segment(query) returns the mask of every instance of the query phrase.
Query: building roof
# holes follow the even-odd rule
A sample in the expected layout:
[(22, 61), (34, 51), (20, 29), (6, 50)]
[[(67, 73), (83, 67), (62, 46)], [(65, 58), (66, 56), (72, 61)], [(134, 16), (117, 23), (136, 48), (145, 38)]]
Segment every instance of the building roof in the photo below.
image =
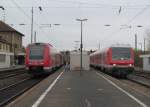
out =
[(21, 33), (13, 28), (7, 24), (1, 21), (0, 22), (0, 32), (15, 32), (19, 34), (20, 36), (24, 36), (25, 35)]

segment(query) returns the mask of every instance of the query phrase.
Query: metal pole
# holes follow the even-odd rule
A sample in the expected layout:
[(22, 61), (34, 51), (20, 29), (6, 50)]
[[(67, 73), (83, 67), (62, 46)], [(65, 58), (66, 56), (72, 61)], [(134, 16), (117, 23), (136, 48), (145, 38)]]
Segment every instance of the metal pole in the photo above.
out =
[(82, 39), (82, 29), (83, 25), (82, 24), (82, 20), (81, 22), (81, 42), (80, 49), (81, 53), (80, 64), (81, 66), (80, 71), (80, 75), (82, 75), (82, 50), (83, 46)]
[(135, 49), (137, 52), (137, 34), (135, 34)]
[(34, 43), (36, 43), (36, 30), (34, 33)]
[(99, 44), (98, 48), (100, 51), (100, 41)]
[(31, 15), (32, 13), (31, 24), (31, 44), (33, 42), (32, 38), (33, 40), (33, 8), (32, 6)]
[(76, 20), (81, 22), (81, 38), (80, 51), (80, 75), (81, 77), (83, 68), (82, 61), (82, 54), (83, 44), (82, 41), (83, 43), (82, 38), (82, 34), (83, 30), (82, 32), (83, 28), (83, 21), (87, 21), (89, 19), (76, 19)]
[(3, 11), (3, 20), (5, 23), (5, 8)]
[(144, 38), (144, 54), (146, 50), (146, 38)]

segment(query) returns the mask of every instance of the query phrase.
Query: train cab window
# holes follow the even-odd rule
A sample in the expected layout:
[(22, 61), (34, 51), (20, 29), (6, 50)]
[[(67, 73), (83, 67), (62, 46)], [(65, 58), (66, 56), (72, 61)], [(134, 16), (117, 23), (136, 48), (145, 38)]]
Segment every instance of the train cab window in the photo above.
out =
[(130, 48), (126, 48), (118, 47), (120, 48), (116, 47), (114, 48), (113, 46), (112, 51), (112, 59), (117, 60), (127, 60), (131, 58), (131, 53)]
[(37, 45), (39, 46), (33, 45), (35, 46), (31, 46), (29, 50), (30, 50), (30, 53), (29, 58), (32, 60), (40, 60), (44, 58), (44, 46), (42, 45)]

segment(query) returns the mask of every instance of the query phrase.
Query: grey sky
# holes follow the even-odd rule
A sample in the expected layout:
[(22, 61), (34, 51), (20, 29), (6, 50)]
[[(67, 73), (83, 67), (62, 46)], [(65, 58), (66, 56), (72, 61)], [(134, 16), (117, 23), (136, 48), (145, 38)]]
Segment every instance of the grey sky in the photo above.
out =
[[(93, 48), (94, 49), (98, 48), (98, 44), (100, 43), (102, 48), (104, 48), (116, 43), (121, 43), (130, 44), (134, 47), (134, 34), (137, 33), (138, 35), (138, 41), (143, 43), (144, 31), (149, 25), (150, 11), (150, 7), (147, 6), (150, 5), (150, 0), (91, 0), (31, 0), (1, 0), (0, 5), (4, 6), (6, 10), (6, 23), (10, 24), (14, 24), (13, 28), (15, 28), (26, 35), (23, 39), (23, 43), (25, 46), (30, 43), (31, 13), (31, 7), (34, 6), (34, 28), (37, 32), (37, 40), (40, 42), (48, 42), (52, 44), (56, 47), (61, 50), (66, 49), (73, 49), (75, 45), (75, 41), (80, 39), (80, 23), (74, 20), (77, 18), (86, 18), (89, 20), (86, 22), (84, 22), (84, 30), (83, 35), (84, 41), (83, 39), (85, 49), (89, 49)], [(49, 28), (40, 27), (40, 24), (54, 24), (56, 23), (62, 24), (59, 26), (53, 26)], [(125, 24), (133, 26), (131, 29), (124, 29), (120, 30), (120, 26)], [(40, 12), (38, 8), (38, 6), (42, 6), (44, 11)], [(0, 18), (2, 18), (3, 11), (0, 9)], [(120, 14), (118, 13), (120, 6), (122, 6), (122, 10)], [(105, 24), (109, 24), (113, 26), (108, 27), (104, 26)], [(20, 23), (25, 23), (25, 26), (19, 26)], [(136, 25), (142, 25), (142, 28), (137, 28)], [(138, 16), (135, 19), (131, 20), (136, 14)]]

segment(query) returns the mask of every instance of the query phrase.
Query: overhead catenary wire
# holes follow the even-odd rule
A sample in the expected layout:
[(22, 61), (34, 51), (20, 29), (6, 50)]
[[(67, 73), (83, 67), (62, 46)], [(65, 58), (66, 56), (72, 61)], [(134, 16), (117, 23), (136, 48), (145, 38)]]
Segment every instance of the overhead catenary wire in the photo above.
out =
[[(52, 0), (49, 2), (55, 2), (66, 3), (77, 4), (88, 5), (92, 6), (90, 5), (97, 6), (103, 6), (107, 7), (105, 6), (114, 7), (120, 7), (120, 4), (116, 5), (110, 4), (104, 4), (100, 3), (96, 2), (98, 3), (95, 3), (91, 2), (93, 3), (82, 1), (76, 1), (62, 0)], [(125, 5), (121, 4), (121, 6), (126, 7), (136, 7), (139, 6), (137, 7), (141, 6), (139, 7), (143, 6), (147, 6), (143, 4), (144, 5), (139, 4), (141, 5)], [(150, 5), (150, 2), (149, 3)]]
[[(33, 31), (33, 25), (36, 24), (38, 29), (39, 26), (40, 28), (39, 23), (38, 25), (34, 19), (33, 21), (33, 11), (34, 7), (29, 7), (31, 8), (32, 16), (30, 16), (26, 13), (22, 7), (17, 4), (18, 3), (14, 1), (16, 0), (11, 0), (11, 1), (16, 7), (17, 9), (18, 7), (19, 12), (20, 10), (22, 14), (23, 13), (30, 21), (32, 17), (32, 23), (28, 25), (31, 25), (31, 44), (33, 41), (33, 33), (34, 29)], [(23, 25), (27, 25), (25, 24), (20, 24)], [(39, 8), (39, 7), (38, 6), (38, 8)]]
[[(118, 10), (119, 7), (121, 6), (117, 6), (117, 7), (111, 7), (111, 6), (108, 6), (108, 7), (105, 6), (84, 6), (84, 5), (80, 6), (78, 5), (78, 6), (42, 6), (42, 8), (56, 8), (56, 9), (59, 9), (59, 8), (61, 9), (61, 8), (66, 8), (67, 9), (67, 8), (93, 8), (94, 9), (95, 8), (95, 9), (100, 9), (103, 8), (104, 10), (105, 8), (117, 9)], [(137, 7), (133, 7), (131, 6), (131, 7), (129, 6), (129, 7), (125, 7), (125, 6), (123, 6), (125, 9), (133, 9), (133, 10), (136, 10), (136, 9), (144, 9), (145, 6), (149, 6), (149, 5), (137, 6)], [(33, 8), (31, 6), (21, 6), (21, 8)], [(5, 6), (6, 8), (18, 8), (13, 6)], [(38, 6), (34, 6), (34, 8), (40, 8)], [(28, 17), (29, 15), (28, 16), (26, 15)], [(80, 4), (81, 5), (81, 4)]]
[[(76, 2), (76, 4), (82, 3), (81, 4), (83, 5), (79, 7), (82, 8), (107, 8), (107, 6), (114, 7), (112, 6), (116, 6), (113, 8), (117, 8), (117, 10), (120, 5), (109, 5), (111, 4), (107, 5), (108, 4), (104, 5), (106, 4), (97, 4), (99, 5), (89, 3), (87, 2), (88, 3), (84, 2), (71, 1), (70, 2), (71, 3), (72, 2), (72, 4)], [(146, 11), (144, 10), (148, 10), (142, 6), (144, 6), (148, 7), (150, 5), (124, 5), (122, 6), (127, 6), (125, 7), (129, 9), (130, 7), (130, 9), (133, 8), (131, 9), (136, 8), (142, 8), (142, 11), (141, 11), (128, 21), (129, 24), (133, 21), (144, 12)], [(69, 7), (65, 6), (67, 7), (59, 6), (58, 7), (52, 6), (54, 7), (49, 6), (45, 6), (42, 8), (78, 8), (78, 6), (67, 6)], [(18, 8), (17, 6), (18, 9), (21, 8), (23, 9), (20, 9), (24, 11), (23, 14), (25, 12), (25, 14), (26, 16), (30, 18), (31, 17), (27, 14), (26, 13), (25, 11), (24, 10), (23, 8), (32, 8), (30, 6), (24, 7), (22, 7), (18, 5), (20, 7)], [(110, 34), (112, 37), (112, 34), (115, 35), (121, 31), (120, 29)], [(59, 1), (63, 2), (65, 1), (63, 0), (55, 0), (59, 2)], [(69, 1), (66, 1), (65, 3), (69, 2)], [(11, 0), (13, 1), (15, 0)]]
[[(74, 6), (69, 6), (71, 5), (67, 6), (57, 6), (59, 5), (55, 6), (42, 6), (42, 8), (78, 8), (78, 4), (79, 5), (83, 5), (79, 7), (84, 8), (106, 8), (110, 7), (113, 8), (117, 8), (121, 6), (127, 8), (133, 9), (136, 8), (134, 9), (138, 8), (142, 8), (148, 5), (150, 5), (150, 3), (148, 3), (145, 5), (146, 4), (142, 4), (138, 5), (140, 4), (136, 5), (138, 4), (134, 5), (133, 4), (131, 5), (123, 5), (122, 3), (120, 4), (115, 5), (117, 4), (109, 4), (97, 3), (99, 2), (95, 3), (91, 2), (80, 1), (76, 1), (62, 0), (52, 0), (47, 2), (54, 2), (66, 4), (66, 3), (69, 4), (67, 3), (74, 5)], [(22, 8), (31, 8), (31, 6), (24, 6), (20, 7), (14, 0), (11, 0), (17, 7), (18, 8), (24, 11)], [(6, 6), (10, 8), (16, 8), (11, 6), (10, 6)], [(26, 14), (25, 11), (24, 13)], [(75, 6), (76, 4), (77, 6)]]
[(133, 21), (139, 16), (145, 12), (146, 10), (150, 8), (150, 5), (149, 5), (144, 8), (139, 12), (131, 19), (127, 22), (127, 24), (131, 23)]
[[(150, 8), (150, 5), (147, 6), (140, 11), (133, 17), (128, 21), (127, 22), (125, 25), (127, 25), (133, 22), (136, 18), (142, 14), (148, 9)], [(106, 37), (102, 39), (104, 39), (108, 37), (109, 36), (116, 35), (121, 31), (120, 27), (119, 29), (113, 32), (107, 36), (104, 36)]]
[[(16, 9), (17, 7), (20, 12), (21, 10), (21, 14), (22, 13), (30, 20), (31, 20), (31, 16), (27, 14), (21, 6), (19, 6), (15, 0), (11, 0), (11, 1), (16, 7)], [(39, 25), (34, 21), (33, 23), (37, 25)], [(30, 7), (31, 9), (33, 8), (31, 7)]]
[(22, 9), (23, 8), (19, 6), (15, 1), (16, 0), (11, 0), (11, 1), (16, 7), (17, 9), (18, 7), (18, 11), (19, 10), (28, 18), (32, 18)]

